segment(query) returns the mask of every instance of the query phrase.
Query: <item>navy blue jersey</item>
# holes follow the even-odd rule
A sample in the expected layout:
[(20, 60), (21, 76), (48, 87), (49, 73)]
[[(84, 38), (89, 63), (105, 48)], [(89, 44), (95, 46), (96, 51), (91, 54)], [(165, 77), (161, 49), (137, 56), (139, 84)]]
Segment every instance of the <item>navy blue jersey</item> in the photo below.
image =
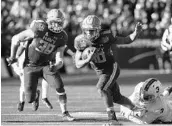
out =
[(52, 60), (54, 52), (56, 52), (57, 48), (61, 47), (65, 45), (68, 39), (68, 37), (65, 31), (63, 31), (59, 33), (55, 33), (49, 30), (48, 28), (48, 24), (42, 20), (35, 20), (31, 23), (30, 27), (32, 31), (33, 31), (35, 36), (34, 36), (33, 40), (29, 43), (26, 49), (26, 64), (35, 65), (43, 65), (47, 64), (50, 60)]
[(112, 69), (114, 61), (115, 62), (113, 54), (111, 49), (111, 45), (114, 44), (115, 44), (116, 39), (113, 36), (110, 30), (105, 30), (107, 31), (101, 31), (100, 34), (99, 38), (97, 39), (93, 42), (88, 41), (84, 36), (83, 34), (80, 35), (76, 37), (75, 42), (75, 49), (81, 51), (81, 52), (86, 48), (90, 46), (96, 47), (96, 49), (95, 53), (93, 57), (93, 60), (90, 62), (94, 70), (104, 72), (111, 71)]

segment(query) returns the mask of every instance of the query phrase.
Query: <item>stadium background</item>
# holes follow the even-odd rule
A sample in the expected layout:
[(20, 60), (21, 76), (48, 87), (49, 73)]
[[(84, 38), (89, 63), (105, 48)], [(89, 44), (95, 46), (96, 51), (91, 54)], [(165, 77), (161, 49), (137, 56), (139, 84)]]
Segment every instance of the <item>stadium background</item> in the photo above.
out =
[[(7, 76), (13, 76), (13, 74), (10, 67), (7, 67), (7, 64), (4, 58), (8, 57), (10, 52), (10, 40), (12, 36), (27, 28), (33, 19), (45, 19), (47, 11), (52, 8), (61, 8), (66, 14), (65, 31), (68, 33), (69, 37), (68, 45), (71, 50), (75, 51), (73, 44), (75, 36), (81, 33), (80, 23), (86, 15), (91, 14), (95, 14), (101, 18), (102, 22), (102, 26), (104, 29), (108, 28), (112, 29), (114, 35), (125, 36), (132, 32), (134, 29), (135, 24), (139, 21), (143, 23), (144, 30), (136, 41), (135, 43), (125, 46), (121, 46), (115, 47), (114, 56), (120, 65), (121, 68), (150, 69), (162, 69), (162, 63), (163, 53), (160, 47), (160, 43), (162, 35), (164, 31), (169, 25), (172, 12), (172, 4), (171, 0), (83, 0), (43, 0), (2, 0), (1, 3), (1, 54), (2, 58), (1, 63), (6, 71), (8, 71)], [(65, 65), (61, 71), (62, 72), (71, 73), (75, 73), (79, 71), (72, 67), (73, 66), (71, 58), (66, 55), (65, 60)], [(85, 68), (81, 71), (88, 71), (89, 69)], [(5, 73), (1, 71), (2, 75)], [(167, 63), (167, 68), (169, 65)]]

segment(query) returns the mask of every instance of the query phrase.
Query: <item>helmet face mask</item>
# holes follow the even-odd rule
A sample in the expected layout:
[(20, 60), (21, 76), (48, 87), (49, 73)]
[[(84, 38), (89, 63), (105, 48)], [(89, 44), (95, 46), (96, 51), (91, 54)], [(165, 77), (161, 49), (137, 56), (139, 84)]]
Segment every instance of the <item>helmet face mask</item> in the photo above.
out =
[(53, 31), (51, 32), (59, 33), (63, 30), (63, 26), (65, 18), (64, 19), (64, 14), (58, 9), (54, 9), (50, 10), (47, 14), (47, 21), (49, 30)]
[(93, 30), (87, 29), (83, 29), (84, 36), (89, 40), (92, 42), (99, 37), (99, 30)]
[(92, 42), (98, 38), (100, 34), (99, 31), (100, 33), (101, 27), (101, 22), (99, 18), (97, 16), (93, 15), (90, 15), (86, 17), (83, 21), (81, 25), (81, 28), (83, 32), (85, 37)]

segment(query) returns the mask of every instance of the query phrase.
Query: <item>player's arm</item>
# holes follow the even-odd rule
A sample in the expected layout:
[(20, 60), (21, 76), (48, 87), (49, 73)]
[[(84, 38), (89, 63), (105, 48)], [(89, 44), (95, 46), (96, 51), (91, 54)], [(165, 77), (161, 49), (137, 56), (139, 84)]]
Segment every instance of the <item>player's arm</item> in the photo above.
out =
[(19, 46), (21, 42), (25, 42), (33, 38), (34, 38), (34, 33), (31, 29), (27, 29), (27, 30), (20, 32), (20, 33), (13, 36), (11, 42), (11, 51), (10, 58), (8, 58), (8, 60), (9, 64), (13, 62), (14, 61), (16, 57), (16, 53)]
[(90, 62), (91, 58), (91, 56), (87, 57), (86, 59), (82, 59), (82, 52), (78, 50), (77, 50), (75, 54), (75, 59), (74, 57), (76, 67), (79, 68), (81, 68), (85, 66)]
[(61, 46), (63, 47), (58, 48), (55, 55), (55, 62), (54, 66), (56, 67), (56, 70), (60, 69), (62, 67), (64, 62), (63, 61), (64, 54), (65, 46)]
[(91, 51), (90, 52), (87, 56), (87, 58), (85, 59), (82, 58), (82, 54), (84, 50), (86, 47), (86, 40), (84, 40), (82, 35), (78, 35), (75, 39), (74, 42), (74, 46), (76, 50), (75, 56), (74, 59), (75, 65), (77, 68), (81, 68), (87, 65), (91, 60), (93, 56), (95, 49), (94, 49)]
[(18, 48), (18, 49), (16, 53), (16, 59), (17, 59), (21, 56), (25, 49), (26, 48), (22, 45), (21, 44)]
[(148, 124), (146, 122), (142, 120), (140, 116), (142, 113), (140, 112), (135, 112), (126, 107), (125, 107), (121, 105), (120, 108), (120, 113), (127, 119), (135, 123), (140, 124)]
[(170, 47), (170, 43), (167, 38), (168, 36), (168, 29), (166, 29), (163, 34), (162, 41), (161, 42), (161, 46), (162, 50), (167, 51), (168, 50), (172, 50), (171, 45)]
[(115, 39), (115, 43), (118, 44), (129, 44), (133, 42), (138, 36), (142, 30), (142, 25), (139, 21), (136, 25), (134, 32), (129, 35), (126, 37), (120, 37), (116, 36)]

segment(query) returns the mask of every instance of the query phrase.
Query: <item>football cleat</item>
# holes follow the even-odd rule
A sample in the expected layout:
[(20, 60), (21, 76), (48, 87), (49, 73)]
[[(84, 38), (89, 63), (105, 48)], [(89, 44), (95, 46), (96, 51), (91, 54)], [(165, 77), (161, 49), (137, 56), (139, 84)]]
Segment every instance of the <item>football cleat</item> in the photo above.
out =
[(37, 93), (37, 96), (34, 102), (32, 103), (32, 107), (33, 111), (36, 111), (38, 109), (39, 105), (39, 101), (40, 91), (38, 89), (36, 93)]
[(46, 108), (53, 109), (53, 107), (49, 101), (48, 98), (43, 98), (42, 100), (43, 104), (44, 104), (48, 107)]
[(63, 120), (72, 121), (74, 121), (76, 119), (70, 115), (68, 111), (65, 111), (62, 115)]
[(107, 111), (108, 116), (108, 120), (114, 120), (118, 121), (116, 117), (115, 111), (110, 110), (112, 111)]
[(25, 102), (19, 102), (17, 105), (18, 111), (23, 111)]

